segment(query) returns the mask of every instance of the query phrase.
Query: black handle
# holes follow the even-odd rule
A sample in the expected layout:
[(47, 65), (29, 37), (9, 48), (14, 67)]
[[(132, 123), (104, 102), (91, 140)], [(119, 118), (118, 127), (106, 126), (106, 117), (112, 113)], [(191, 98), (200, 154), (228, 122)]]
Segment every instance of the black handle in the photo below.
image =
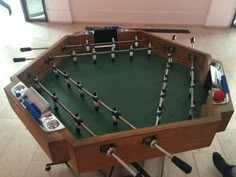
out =
[(21, 62), (26, 61), (26, 58), (22, 57), (23, 58), (13, 58), (13, 61), (16, 62)]
[(192, 167), (188, 164), (176, 156), (173, 156), (171, 160), (174, 164), (180, 168), (181, 170), (187, 174), (188, 174), (192, 171)]
[(20, 48), (21, 53), (22, 52), (31, 51), (33, 49), (30, 47), (22, 47), (24, 48)]
[(195, 38), (193, 37), (192, 36), (191, 41), (192, 44), (195, 43)]

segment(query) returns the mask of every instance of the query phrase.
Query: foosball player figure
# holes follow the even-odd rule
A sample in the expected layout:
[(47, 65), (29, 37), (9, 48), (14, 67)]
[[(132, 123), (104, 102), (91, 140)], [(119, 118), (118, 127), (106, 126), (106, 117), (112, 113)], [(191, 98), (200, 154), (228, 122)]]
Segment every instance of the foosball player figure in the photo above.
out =
[(114, 38), (112, 38), (112, 48), (114, 48), (115, 50), (116, 46), (116, 42)]
[(134, 40), (135, 48), (138, 48), (139, 44), (139, 41), (137, 36), (136, 35)]
[(119, 116), (122, 115), (117, 112), (117, 109), (118, 108), (114, 107), (112, 112), (112, 116), (113, 124), (115, 127), (118, 123)]
[(84, 94), (83, 87), (81, 83), (81, 82), (78, 81), (77, 84), (78, 89), (80, 93), (80, 97), (83, 98), (84, 98)]
[(132, 45), (131, 44), (129, 51), (130, 60), (132, 63), (134, 53), (134, 49)]
[(90, 45), (88, 41), (89, 40), (86, 40), (85, 47), (86, 47), (86, 51), (88, 51), (89, 53), (90, 49)]
[(54, 74), (57, 79), (59, 76), (58, 71), (57, 71), (55, 63), (51, 63), (51, 64), (53, 71)]
[(78, 58), (78, 56), (76, 52), (74, 51), (73, 50), (71, 55), (74, 63), (76, 63)]
[(92, 55), (93, 63), (96, 64), (96, 60), (97, 56), (96, 58), (96, 52), (95, 48), (93, 48), (92, 53)]
[(99, 106), (98, 97), (96, 93), (96, 91), (93, 95), (93, 102), (95, 111), (98, 111), (99, 110)]
[(115, 61), (116, 53), (115, 52), (115, 48), (113, 46), (111, 49), (111, 55), (112, 63), (116, 62)]
[(75, 120), (76, 131), (79, 135), (80, 133), (80, 126), (82, 121), (80, 119), (80, 114), (76, 113), (75, 116), (74, 120)]
[(70, 88), (71, 88), (71, 86), (68, 73), (66, 72), (64, 72), (64, 77), (67, 84), (67, 87)]
[(149, 58), (151, 56), (152, 52), (152, 46), (150, 42), (148, 45), (148, 47), (147, 52)]

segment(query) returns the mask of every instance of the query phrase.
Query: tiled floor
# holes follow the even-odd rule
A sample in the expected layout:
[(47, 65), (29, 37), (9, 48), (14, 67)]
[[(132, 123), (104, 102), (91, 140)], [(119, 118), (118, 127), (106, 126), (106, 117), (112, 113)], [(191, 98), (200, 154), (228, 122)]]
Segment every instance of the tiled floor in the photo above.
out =
[[(4, 9), (0, 8), (0, 19), (1, 23), (0, 34), (0, 121), (0, 177), (72, 177), (76, 175), (63, 165), (59, 165), (52, 168), (50, 172), (44, 171), (45, 163), (50, 161), (34, 139), (17, 117), (10, 107), (3, 91), (4, 86), (8, 83), (11, 75), (27, 64), (27, 62), (15, 64), (12, 62), (12, 58), (21, 56), (34, 57), (38, 55), (40, 51), (23, 54), (19, 52), (19, 48), (23, 46), (49, 46), (66, 34), (70, 34), (77, 31), (84, 29), (85, 25), (74, 25), (34, 24), (24, 22), (23, 15), (20, 10), (19, 3), (17, 0), (12, 0), (13, 10), (13, 14), (10, 18)], [(215, 137), (210, 147), (182, 153), (178, 155), (187, 160), (193, 166), (193, 171), (190, 175), (186, 175), (173, 166), (168, 158), (165, 162), (165, 177), (181, 177), (185, 176), (198, 177), (220, 177), (220, 175), (213, 165), (212, 159), (212, 153), (216, 151), (220, 152), (226, 159), (229, 163), (236, 164), (236, 120), (234, 114), (225, 132), (218, 133)], [(191, 34), (179, 34), (177, 40), (178, 43), (190, 46), (189, 41), (190, 37), (196, 36), (196, 43), (195, 47), (200, 50), (210, 53), (215, 58), (222, 61), (224, 64), (234, 105), (236, 104), (236, 29), (216, 29), (190, 28)], [(145, 169), (151, 169), (150, 173), (154, 177), (158, 162), (155, 160), (150, 163), (145, 165)], [(102, 175), (96, 171), (91, 173), (81, 174), (78, 176), (85, 177), (99, 177)], [(169, 39), (173, 34), (159, 34), (164, 37)]]

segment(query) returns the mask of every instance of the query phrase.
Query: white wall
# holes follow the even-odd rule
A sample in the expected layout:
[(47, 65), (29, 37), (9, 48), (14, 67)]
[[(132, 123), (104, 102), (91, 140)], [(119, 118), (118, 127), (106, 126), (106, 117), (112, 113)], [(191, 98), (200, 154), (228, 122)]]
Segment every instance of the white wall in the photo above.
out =
[(236, 5), (236, 0), (212, 0), (210, 9), (209, 10), (205, 25), (206, 26), (222, 26), (222, 27), (226, 26), (230, 26), (232, 22), (232, 20), (234, 16)]
[(155, 24), (163, 24), (186, 25), (211, 26), (229, 27), (235, 12), (236, 4), (236, 0), (128, 0), (124, 1), (112, 0), (46, 0), (46, 8), (50, 22), (63, 22), (67, 23), (78, 22), (86, 22), (90, 23), (97, 22), (107, 23), (116, 25), (118, 23)]
[(108, 0), (70, 0), (71, 6), (72, 21), (77, 22), (101, 22), (124, 23), (135, 23), (158, 24), (184, 24), (201, 25), (205, 23), (209, 8), (211, 0), (147, 0), (125, 0), (127, 1)]
[(70, 6), (70, 1), (68, 0), (45, 0), (46, 9), (48, 17), (49, 22), (54, 22), (61, 23), (59, 22), (66, 23), (72, 23), (71, 13)]

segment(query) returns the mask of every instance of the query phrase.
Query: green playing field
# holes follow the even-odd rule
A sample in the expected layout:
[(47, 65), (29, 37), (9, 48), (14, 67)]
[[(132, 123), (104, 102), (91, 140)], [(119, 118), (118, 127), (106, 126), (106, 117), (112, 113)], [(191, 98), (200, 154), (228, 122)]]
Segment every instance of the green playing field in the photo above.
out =
[[(62, 63), (56, 67), (63, 71), (67, 71), (71, 78), (76, 81), (80, 81), (85, 88), (92, 93), (97, 92), (99, 99), (112, 108), (116, 106), (119, 113), (137, 128), (154, 126), (156, 121), (156, 110), (159, 103), (159, 96), (162, 86), (162, 80), (165, 70), (167, 59), (154, 54), (148, 59), (146, 51), (136, 51), (132, 62), (130, 62), (128, 53), (118, 53), (114, 63), (112, 63), (110, 54), (97, 55), (97, 65), (94, 65), (91, 56), (84, 56), (79, 58), (76, 64), (73, 63), (71, 58), (64, 59)], [(97, 135), (99, 135), (127, 130), (131, 129), (120, 120), (115, 128), (112, 123), (112, 113), (100, 106), (99, 112), (94, 110), (93, 99), (86, 95), (82, 100), (77, 87), (72, 85), (71, 90), (67, 88), (64, 78), (61, 76), (57, 79), (51, 71), (41, 82), (50, 92), (56, 92), (60, 101), (74, 113), (79, 113), (81, 118), (88, 127)], [(189, 97), (190, 79), (190, 68), (174, 63), (169, 72), (166, 93), (161, 121), (162, 124), (186, 120), (188, 119), (190, 101)], [(78, 138), (91, 136), (85, 130), (81, 129), (81, 133), (79, 136), (75, 130), (75, 124), (72, 117), (59, 107), (59, 112), (54, 113), (66, 127)], [(201, 117), (201, 105), (204, 104), (207, 94), (206, 90), (199, 85), (199, 74), (195, 71), (195, 76), (196, 86), (194, 90), (194, 96), (197, 107), (194, 117), (198, 118)], [(42, 95), (48, 100), (53, 108), (53, 103), (50, 97), (42, 91)]]

